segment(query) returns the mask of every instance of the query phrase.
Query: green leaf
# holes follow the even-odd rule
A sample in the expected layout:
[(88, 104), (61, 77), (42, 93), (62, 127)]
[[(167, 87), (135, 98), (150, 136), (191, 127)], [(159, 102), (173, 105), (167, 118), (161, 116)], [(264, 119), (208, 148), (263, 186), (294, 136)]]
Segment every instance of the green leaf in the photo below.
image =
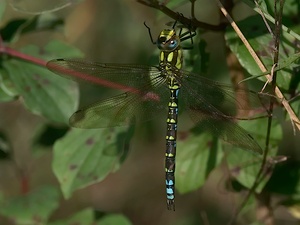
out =
[(14, 100), (17, 98), (18, 94), (17, 90), (16, 90), (14, 85), (10, 79), (8, 77), (6, 71), (1, 68), (0, 69), (0, 102), (6, 102)]
[[(242, 120), (238, 122), (239, 126), (240, 126), (250, 133), (262, 148), (263, 149), (264, 149), (266, 134), (267, 134), (267, 130), (268, 118), (257, 118), (259, 119), (246, 120)], [(270, 138), (269, 143), (269, 147), (271, 151), (276, 152), (278, 151), (278, 146), (282, 139), (282, 128), (278, 121), (277, 120), (273, 118), (272, 122)]]
[[(74, 82), (67, 80), (55, 75), (47, 69), (27, 62), (12, 59), (10, 60), (3, 61), (3, 66), (6, 70), (10, 79), (13, 83), (18, 93), (23, 97), (26, 107), (32, 112), (44, 116), (52, 121), (63, 123), (67, 124), (70, 116), (77, 108), (78, 104), (78, 98), (79, 94), (77, 86)], [(53, 41), (48, 44), (42, 49), (40, 49), (36, 46), (27, 46), (21, 50), (26, 54), (40, 58), (46, 59), (50, 59), (58, 57), (72, 57), (81, 56), (81, 53), (77, 50), (61, 42)]]
[[(291, 19), (298, 16), (299, 10), (300, 9), (296, 6), (299, 6), (299, 2), (295, 1), (286, 1), (284, 2), (283, 13), (283, 17), (289, 17), (283, 20), (286, 22), (289, 22), (288, 18), (289, 19)], [(272, 0), (259, 0), (258, 3), (264, 14), (268, 14), (274, 15), (275, 13), (275, 2)], [(279, 3), (277, 3), (277, 11), (279, 11)], [(249, 0), (245, 1), (245, 0), (242, 1), (246, 2), (250, 2)], [(296, 23), (297, 23), (297, 21), (293, 22)], [(252, 4), (254, 5), (253, 1)]]
[(97, 224), (102, 225), (132, 225), (132, 224), (124, 215), (118, 214), (112, 214), (105, 216), (100, 220), (99, 221)]
[[(271, 0), (268, 1), (269, 9), (268, 8), (265, 0), (262, 0), (258, 1), (258, 5), (261, 7), (257, 7), (255, 3), (251, 0), (241, 0), (255, 11), (260, 14), (262, 11), (264, 16), (264, 17), (273, 24), (275, 24), (275, 20), (273, 16), (270, 15), (271, 13), (272, 15), (275, 13), (273, 12), (269, 12), (270, 8), (272, 11), (274, 8), (274, 2), (275, 1)], [(286, 1), (284, 5), (284, 7), (283, 14), (290, 18), (291, 18), (291, 11), (293, 15), (297, 17), (298, 9), (296, 6), (296, 2), (292, 1)], [(281, 28), (284, 32), (288, 33), (297, 40), (300, 41), (300, 35), (296, 33), (288, 27), (283, 24)]]
[(63, 220), (61, 220), (47, 224), (50, 225), (73, 225), (71, 224), (78, 225), (90, 225), (95, 224), (94, 219), (94, 214), (93, 209), (86, 209), (77, 213), (71, 217), (67, 219)]
[(6, 1), (5, 0), (3, 1), (4, 0), (0, 1), (0, 22), (2, 18), (6, 8)]
[(178, 140), (178, 150), (176, 160), (176, 187), (180, 193), (186, 193), (197, 189), (201, 187), (205, 182), (211, 171), (220, 164), (223, 154), (221, 150), (221, 146), (219, 141), (212, 138), (211, 134), (204, 133), (200, 135), (196, 135), (192, 134), (185, 140)]
[[(271, 72), (272, 72), (276, 72), (284, 69), (287, 67), (294, 65), (294, 64), (293, 63), (300, 58), (300, 53), (296, 53), (283, 60), (281, 60), (278, 62), (278, 66), (276, 66), (273, 70), (273, 71), (271, 70), (273, 69), (266, 71), (268, 72), (262, 73), (259, 75), (264, 75), (271, 74)], [(295, 65), (297, 67), (299, 67), (299, 65)]]
[(124, 149), (131, 133), (124, 127), (115, 127), (117, 128), (99, 129), (89, 129), (85, 130), (81, 129), (73, 129), (62, 138), (55, 143), (54, 148), (53, 170), (61, 185), (62, 192), (66, 198), (70, 197), (74, 190), (85, 187), (89, 185), (103, 180), (109, 173), (117, 170), (127, 149)]
[[(45, 56), (42, 58), (49, 60), (49, 59), (58, 58), (76, 58), (83, 57), (83, 53), (81, 51), (74, 47), (70, 45), (60, 41), (56, 40), (50, 42), (41, 49), (39, 50), (42, 52), (37, 52), (39, 53), (38, 56)], [(30, 53), (25, 50), (27, 49), (23, 49), (24, 52), (29, 54)]]
[(68, 119), (72, 113), (76, 110), (77, 106), (78, 91), (76, 90), (76, 86), (68, 81), (62, 79), (52, 75), (52, 73), (44, 68), (39, 67), (35, 65), (26, 64), (26, 63), (15, 60), (11, 60), (5, 63), (4, 67), (10, 72), (10, 78), (15, 85), (16, 88), (23, 98), (26, 106), (30, 111), (36, 114), (44, 116), (52, 121), (68, 124)]
[[(300, 115), (300, 102), (299, 100), (295, 100), (297, 101), (294, 101), (290, 104), (296, 115)], [(286, 120), (290, 121), (289, 120), (291, 119), (287, 113), (286, 115)]]
[[(271, 70), (273, 63), (273, 59), (272, 55), (273, 51), (273, 41), (272, 37), (268, 32), (263, 21), (260, 16), (252, 16), (238, 23), (239, 28), (240, 28), (250, 44), (262, 61), (269, 71)], [(232, 52), (234, 52), (242, 66), (247, 70), (249, 74), (253, 75), (257, 75), (262, 73), (261, 71), (252, 57), (233, 29), (231, 28), (226, 31), (225, 36), (227, 43), (230, 48)], [(289, 57), (286, 53), (293, 53), (295, 48), (295, 38), (284, 32), (280, 48), (279, 56), (280, 60), (284, 60)], [(294, 66), (291, 61), (290, 63), (285, 69), (278, 71), (277, 84), (282, 88), (288, 89), (290, 80), (292, 76), (291, 72)], [(265, 81), (266, 79), (262, 77), (258, 79)]]
[(26, 195), (22, 196), (15, 197), (11, 199), (4, 201), (0, 203), (1, 207), (0, 208), (0, 214), (13, 220), (15, 224), (22, 225), (26, 225), (45, 224), (51, 214), (59, 205), (59, 194), (58, 190), (54, 187), (50, 186), (44, 186)]
[[(255, 181), (257, 174), (260, 169), (262, 160), (262, 156), (255, 155), (248, 152), (242, 151), (236, 147), (232, 147), (230, 151), (228, 151), (227, 158), (227, 162), (230, 170), (232, 174), (241, 184), (250, 189)], [(242, 121), (238, 124), (248, 131), (262, 147), (265, 142), (265, 138), (267, 130), (267, 119), (255, 119), (257, 120), (246, 121)], [(282, 133), (280, 125), (275, 121), (273, 121), (271, 130), (270, 143), (269, 159), (267, 165), (265, 165), (267, 170), (270, 167), (274, 166), (272, 163), (272, 157), (276, 155), (278, 148), (279, 142), (281, 141)], [(272, 174), (264, 174), (266, 175), (259, 185), (256, 190), (257, 193), (261, 192), (261, 191), (269, 179)]]

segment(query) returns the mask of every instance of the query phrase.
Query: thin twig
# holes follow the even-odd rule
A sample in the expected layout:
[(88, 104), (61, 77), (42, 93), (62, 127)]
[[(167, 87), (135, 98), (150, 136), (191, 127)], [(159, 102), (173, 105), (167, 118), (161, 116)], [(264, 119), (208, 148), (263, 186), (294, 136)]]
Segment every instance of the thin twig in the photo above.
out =
[(185, 17), (182, 15), (179, 17), (177, 12), (173, 11), (167, 7), (163, 4), (156, 0), (136, 0), (137, 2), (146, 6), (154, 8), (161, 11), (162, 12), (166, 15), (183, 24), (189, 24), (191, 27), (202, 28), (206, 30), (217, 31), (224, 31), (227, 25), (227, 24), (222, 23), (218, 25), (213, 25), (196, 20), (198, 19), (193, 18), (192, 20), (189, 18)]
[(262, 92), (262, 94), (264, 90), (267, 86), (267, 85), (273, 81), (273, 77), (274, 71), (278, 65), (276, 62), (275, 65), (274, 63), (271, 69), (270, 74), (271, 75), (269, 80), (266, 81), (263, 87), (260, 92)]
[(255, 4), (258, 9), (260, 15), (261, 15), (264, 22), (269, 32), (272, 36), (274, 39), (274, 34), (270, 26), (269, 25), (265, 16), (258, 3), (257, 4), (257, 0), (253, 1), (255, 2)]
[[(282, 17), (283, 7), (284, 1), (280, 0), (280, 8), (278, 11), (277, 6), (277, 1), (279, 0), (275, 0), (275, 29), (273, 39), (274, 37), (274, 50), (273, 65), (278, 65), (279, 57), (280, 40), (282, 23)], [(267, 157), (269, 153), (270, 149), (269, 147), (272, 125), (273, 117), (269, 117), (268, 122), (265, 149), (262, 162), (261, 167), (258, 173), (255, 181), (251, 189), (250, 189), (253, 193), (259, 184), (261, 179), (263, 179), (264, 175), (265, 166), (267, 162)], [(259, 203), (263, 204), (265, 210), (263, 211), (264, 213), (263, 218), (264, 216), (267, 220), (267, 224), (270, 225), (274, 224), (274, 221), (272, 209), (270, 205), (270, 201), (262, 201)], [(276, 87), (277, 75), (277, 71), (275, 70), (272, 75), (272, 84), (271, 82), (273, 92), (275, 92)], [(275, 98), (270, 98), (270, 99), (269, 111), (272, 115), (275, 102)], [(265, 196), (261, 196), (263, 200)]]

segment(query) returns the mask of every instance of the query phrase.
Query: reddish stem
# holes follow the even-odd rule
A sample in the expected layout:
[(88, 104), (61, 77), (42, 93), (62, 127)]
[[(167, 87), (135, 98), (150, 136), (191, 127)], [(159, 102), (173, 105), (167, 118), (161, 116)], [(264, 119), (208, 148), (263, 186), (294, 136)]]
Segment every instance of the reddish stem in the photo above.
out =
[[(86, 80), (92, 83), (111, 88), (133, 93), (136, 94), (141, 94), (140, 90), (137, 89), (132, 87), (126, 86), (113, 82), (96, 77), (87, 75), (74, 70), (70, 70), (66, 68), (62, 67), (56, 67), (52, 68), (49, 64), (49, 68), (51, 68), (55, 70), (64, 74), (68, 74), (73, 76), (76, 77), (82, 78), (82, 80)], [(2, 52), (2, 54), (6, 54), (10, 56), (15, 57), (34, 64), (44, 67), (46, 67), (47, 63), (46, 61), (26, 54), (22, 53), (4, 45), (0, 35), (0, 56)], [(159, 99), (157, 95), (153, 93), (149, 93), (145, 94), (144, 98), (147, 99), (151, 99), (155, 100)]]
[(41, 66), (46, 67), (46, 61), (29, 55), (22, 53), (11, 48), (4, 46), (2, 40), (0, 43), (0, 54), (2, 53), (11, 56), (27, 61)]
[[(9, 47), (5, 46), (0, 35), (0, 55), (2, 54), (6, 54), (13, 57), (21, 59), (28, 62), (33, 63), (40, 66), (45, 67), (46, 67), (47, 63), (47, 61), (28, 55), (13, 49)], [(127, 89), (127, 91), (130, 91), (130, 88), (128, 87), (123, 86), (116, 83), (111, 82), (101, 79), (98, 78), (97, 81), (99, 82), (93, 82), (95, 83), (103, 86), (112, 88), (116, 89), (120, 89), (122, 90)], [(68, 72), (66, 68), (61, 67), (60, 70), (62, 70), (62, 72), (66, 73)], [(79, 72), (70, 70), (69, 72), (70, 74), (74, 73), (76, 74), (80, 74)], [(85, 74), (81, 75), (83, 76), (83, 77), (87, 75)], [(59, 71), (58, 68), (57, 71)], [(96, 79), (96, 77), (93, 78)]]

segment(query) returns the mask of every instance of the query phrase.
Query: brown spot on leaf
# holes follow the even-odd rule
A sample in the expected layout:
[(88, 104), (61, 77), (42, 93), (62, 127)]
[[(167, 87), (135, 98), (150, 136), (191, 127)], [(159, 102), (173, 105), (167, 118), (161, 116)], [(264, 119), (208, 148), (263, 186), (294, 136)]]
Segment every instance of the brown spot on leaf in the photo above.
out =
[(69, 167), (70, 170), (74, 170), (79, 167), (78, 166), (78, 165), (75, 164), (71, 164)]
[(89, 145), (93, 145), (94, 143), (94, 139), (93, 138), (89, 138), (86, 140), (86, 144)]
[(86, 178), (87, 177), (83, 174), (81, 173), (80, 172), (77, 176), (78, 179), (82, 180)]
[(237, 166), (238, 167), (233, 168), (231, 171), (232, 176), (236, 176), (235, 177), (239, 175), (241, 170), (241, 167)]
[(47, 79), (42, 79), (41, 83), (43, 83), (41, 84), (46, 86), (50, 84), (50, 81)]
[(33, 79), (38, 81), (39, 79), (40, 81), (40, 75), (37, 74), (33, 74)]

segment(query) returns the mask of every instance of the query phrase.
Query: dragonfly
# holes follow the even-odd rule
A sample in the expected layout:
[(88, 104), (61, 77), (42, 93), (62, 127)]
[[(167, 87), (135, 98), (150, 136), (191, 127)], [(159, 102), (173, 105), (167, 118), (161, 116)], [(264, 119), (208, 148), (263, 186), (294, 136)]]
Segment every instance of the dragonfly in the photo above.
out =
[(47, 62), (47, 68), (53, 72), (65, 78), (80, 82), (87, 82), (98, 85), (103, 85), (123, 90), (125, 92), (115, 96), (89, 105), (78, 110), (70, 117), (69, 122), (72, 127), (87, 129), (111, 127), (129, 125), (150, 120), (162, 113), (166, 113), (166, 128), (165, 175), (167, 209), (175, 211), (175, 165), (178, 118), (178, 112), (187, 111), (195, 124), (200, 124), (206, 130), (220, 137), (233, 145), (261, 154), (262, 149), (248, 132), (234, 122), (235, 116), (234, 112), (226, 112), (224, 106), (228, 105), (234, 108), (240, 105), (231, 86), (216, 82), (194, 73), (182, 69), (183, 61), (183, 51), (185, 47), (181, 44), (197, 34), (193, 31), (182, 32), (182, 28), (176, 33), (177, 28), (174, 23), (173, 27), (164, 29), (159, 34), (157, 40), (153, 41), (150, 28), (145, 25), (148, 29), (151, 41), (160, 50), (159, 57), (159, 64), (154, 66), (135, 64), (102, 63), (89, 61), (81, 59), (55, 59)]

